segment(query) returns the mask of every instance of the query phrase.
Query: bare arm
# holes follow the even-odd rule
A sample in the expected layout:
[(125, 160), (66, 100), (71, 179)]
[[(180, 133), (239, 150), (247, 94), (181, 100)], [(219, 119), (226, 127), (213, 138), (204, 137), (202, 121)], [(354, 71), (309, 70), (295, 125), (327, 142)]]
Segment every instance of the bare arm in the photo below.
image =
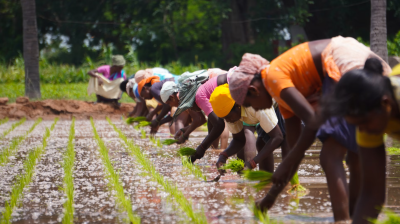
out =
[(98, 70), (96, 69), (92, 70), (91, 70), (87, 73), (89, 76), (97, 78), (99, 76), (95, 73), (98, 73)]
[(155, 115), (160, 111), (162, 110), (163, 106), (161, 105), (157, 105), (157, 107), (147, 115), (146, 119), (147, 121), (151, 121), (153, 119), (154, 115)]
[(253, 160), (257, 164), (259, 163), (271, 154), (274, 150), (280, 146), (284, 139), (283, 140), (283, 135), (278, 125), (276, 125), (268, 134), (270, 137), (269, 141), (266, 143), (262, 149)]
[(196, 155), (191, 157), (191, 161), (194, 162), (194, 161), (203, 157), (207, 149), (211, 146), (212, 142), (216, 140), (221, 134), (225, 128), (225, 123), (223, 119), (218, 117), (217, 116), (214, 112), (211, 112), (208, 117), (208, 122), (212, 122), (213, 127), (212, 129), (202, 142), (196, 149)]
[(244, 133), (244, 129), (242, 129), (239, 133), (235, 134), (232, 134), (233, 139), (232, 140), (228, 147), (227, 147), (219, 157), (218, 161), (217, 161), (216, 165), (220, 174), (224, 174), (226, 172), (223, 170), (218, 169), (225, 164), (227, 159), (231, 156), (236, 154), (245, 146), (246, 142), (246, 138)]
[(353, 217), (353, 223), (364, 224), (370, 223), (369, 219), (376, 219), (384, 205), (385, 200), (386, 178), (386, 154), (384, 145), (374, 148), (365, 148), (359, 147), (358, 151), (361, 162), (361, 176), (362, 176), (360, 193), (355, 210)]

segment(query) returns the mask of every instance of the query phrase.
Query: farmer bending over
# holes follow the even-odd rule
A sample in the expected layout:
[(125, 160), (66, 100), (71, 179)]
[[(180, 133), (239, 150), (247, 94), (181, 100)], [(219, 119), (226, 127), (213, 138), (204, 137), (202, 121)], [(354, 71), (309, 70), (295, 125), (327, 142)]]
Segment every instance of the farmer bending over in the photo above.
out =
[(111, 103), (116, 106), (119, 106), (118, 100), (121, 98), (122, 93), (119, 87), (120, 83), (126, 79), (126, 76), (123, 70), (122, 70), (125, 64), (125, 58), (121, 55), (113, 55), (112, 58), (112, 65), (103, 65), (96, 69), (89, 71), (88, 73), (92, 78), (89, 80), (88, 93), (90, 95), (95, 92), (97, 99), (97, 103)]

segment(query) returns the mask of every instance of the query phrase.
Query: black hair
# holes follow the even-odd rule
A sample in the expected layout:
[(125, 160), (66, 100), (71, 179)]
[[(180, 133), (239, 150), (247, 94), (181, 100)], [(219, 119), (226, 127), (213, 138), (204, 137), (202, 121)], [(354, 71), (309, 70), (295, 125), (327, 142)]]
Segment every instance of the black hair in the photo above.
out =
[(121, 90), (121, 91), (126, 92), (126, 86), (128, 82), (128, 80), (126, 80), (122, 82), (121, 83), (119, 87)]
[(382, 64), (380, 60), (376, 58), (371, 58), (366, 61), (363, 69), (358, 69), (352, 70), (344, 74), (331, 93), (324, 97), (321, 103), (321, 111), (325, 118), (332, 116), (344, 116), (348, 115), (355, 116), (363, 116), (370, 112), (381, 108), (381, 101), (383, 96), (386, 95), (393, 97), (393, 94), (390, 79), (382, 74), (383, 70)]

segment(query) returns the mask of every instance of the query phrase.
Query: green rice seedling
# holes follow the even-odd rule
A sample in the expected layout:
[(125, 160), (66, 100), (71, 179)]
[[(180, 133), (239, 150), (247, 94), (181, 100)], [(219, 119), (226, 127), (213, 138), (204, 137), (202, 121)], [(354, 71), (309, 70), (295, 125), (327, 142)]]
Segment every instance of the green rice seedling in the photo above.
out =
[(178, 154), (182, 156), (190, 156), (195, 154), (196, 152), (196, 150), (192, 148), (188, 147), (182, 147), (178, 150)]
[(178, 140), (172, 139), (164, 139), (166, 140), (162, 140), (161, 143), (163, 145), (170, 145), (175, 143), (179, 141)]
[(63, 224), (73, 224), (74, 202), (74, 186), (73, 182), (74, 182), (73, 176), (75, 157), (74, 143), (73, 142), (75, 135), (75, 118), (73, 118), (71, 123), (69, 135), (69, 139), (66, 152), (65, 153), (63, 162), (64, 176), (64, 189), (63, 187), (64, 192), (68, 199), (64, 203), (64, 216), (62, 220)]
[(157, 138), (156, 141), (156, 143), (157, 147), (161, 148), (162, 146), (160, 139), (161, 138)]
[[(13, 124), (12, 125), (9, 129), (5, 130), (0, 137), (0, 141), (1, 140), (12, 131), (17, 127), (23, 124), (26, 120), (25, 116), (24, 118), (21, 119), (17, 122)], [(7, 119), (8, 121), (8, 118)]]
[(141, 138), (144, 139), (146, 138), (146, 131), (142, 129), (141, 132)]
[(91, 124), (93, 129), (94, 137), (99, 147), (100, 156), (102, 160), (105, 170), (107, 179), (109, 179), (109, 183), (111, 193), (114, 193), (120, 207), (127, 213), (128, 217), (130, 223), (137, 224), (141, 223), (140, 217), (133, 213), (132, 208), (132, 204), (129, 195), (125, 195), (123, 187), (121, 183), (121, 180), (118, 173), (114, 169), (111, 161), (108, 154), (109, 151), (105, 144), (98, 134), (94, 124), (93, 118), (91, 118)]
[(183, 167), (184, 167), (192, 174), (198, 178), (203, 180), (206, 181), (206, 176), (204, 176), (200, 168), (196, 165), (190, 162), (189, 161), (187, 157), (183, 156), (181, 158)]
[[(36, 166), (44, 152), (47, 145), (47, 140), (50, 136), (50, 129), (46, 128), (46, 130), (42, 141), (42, 145), (31, 151), (26, 158), (24, 162), (24, 172), (17, 176), (16, 181), (11, 191), (10, 200), (6, 202), (4, 210), (2, 214), (2, 218), (0, 222), (2, 224), (7, 224), (11, 223), (12, 217), (13, 209), (18, 206), (20, 200), (23, 195), (23, 191), (26, 185), (27, 187), (32, 180), (34, 172)], [(59, 120), (56, 118), (52, 126), (54, 128), (55, 123)]]
[(290, 189), (286, 192), (290, 193), (305, 192), (306, 192), (306, 188), (305, 188), (300, 184), (299, 179), (297, 171), (295, 174), (290, 181), (290, 182), (292, 185), (291, 189)]
[(399, 155), (400, 153), (400, 148), (392, 147), (388, 147), (386, 150), (389, 155)]
[(141, 164), (143, 168), (147, 173), (148, 176), (154, 181), (155, 181), (163, 187), (165, 192), (170, 193), (170, 200), (177, 203), (182, 211), (184, 211), (191, 220), (191, 223), (207, 223), (207, 219), (204, 213), (204, 209), (202, 212), (194, 212), (193, 207), (191, 201), (187, 200), (182, 192), (177, 187), (175, 184), (173, 184), (167, 180), (158, 172), (153, 164), (149, 158), (147, 158), (145, 154), (141, 152), (140, 148), (127, 138), (125, 134), (123, 134), (121, 130), (117, 128), (115, 124), (113, 124), (109, 118), (107, 118), (108, 122), (114, 129), (118, 134), (121, 140), (125, 143), (130, 154), (134, 156), (137, 162)]
[(368, 220), (372, 222), (370, 223), (383, 224), (400, 224), (400, 216), (392, 211), (388, 209), (384, 209), (384, 212), (387, 218), (381, 221), (375, 220)]
[(265, 171), (258, 170), (260, 171), (258, 171), (246, 170), (242, 173), (244, 173), (244, 178), (251, 181), (258, 181), (260, 182), (253, 186), (257, 191), (259, 191), (265, 188), (265, 186), (272, 182), (272, 173)]
[(229, 170), (227, 169), (229, 169), (233, 171), (234, 172), (238, 172), (244, 169), (244, 161), (240, 159), (236, 158), (238, 159), (230, 159), (227, 164), (226, 164), (219, 169)]
[(133, 122), (137, 122), (146, 121), (146, 117), (140, 116), (138, 117), (130, 117), (126, 119), (126, 123), (129, 124), (129, 125), (135, 123)]
[(1, 119), (0, 121), (0, 125), (1, 125), (8, 122), (9, 120), (7, 116), (5, 119)]
[(139, 129), (139, 128), (151, 125), (151, 122), (147, 121), (140, 121), (139, 124), (138, 123), (135, 127), (135, 129)]
[(13, 139), (9, 147), (4, 149), (0, 154), (0, 166), (2, 166), (8, 162), (10, 156), (14, 155), (16, 153), (18, 145), (29, 135), (42, 120), (41, 118), (38, 118), (28, 131), (26, 131), (24, 135), (20, 136), (17, 137)]

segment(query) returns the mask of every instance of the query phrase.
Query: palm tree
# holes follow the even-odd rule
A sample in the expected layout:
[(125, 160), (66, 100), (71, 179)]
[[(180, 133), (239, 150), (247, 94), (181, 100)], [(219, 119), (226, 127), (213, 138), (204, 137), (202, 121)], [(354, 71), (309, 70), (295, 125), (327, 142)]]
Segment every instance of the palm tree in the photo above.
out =
[(37, 30), (36, 11), (35, 0), (21, 0), (23, 20), (23, 54), (25, 65), (25, 95), (31, 98), (41, 98), (40, 86), (39, 69), (39, 54), (38, 37)]
[(386, 0), (371, 0), (371, 21), (370, 42), (371, 50), (380, 56), (384, 61), (388, 62), (387, 38), (387, 33), (386, 12), (387, 8), (386, 5)]

